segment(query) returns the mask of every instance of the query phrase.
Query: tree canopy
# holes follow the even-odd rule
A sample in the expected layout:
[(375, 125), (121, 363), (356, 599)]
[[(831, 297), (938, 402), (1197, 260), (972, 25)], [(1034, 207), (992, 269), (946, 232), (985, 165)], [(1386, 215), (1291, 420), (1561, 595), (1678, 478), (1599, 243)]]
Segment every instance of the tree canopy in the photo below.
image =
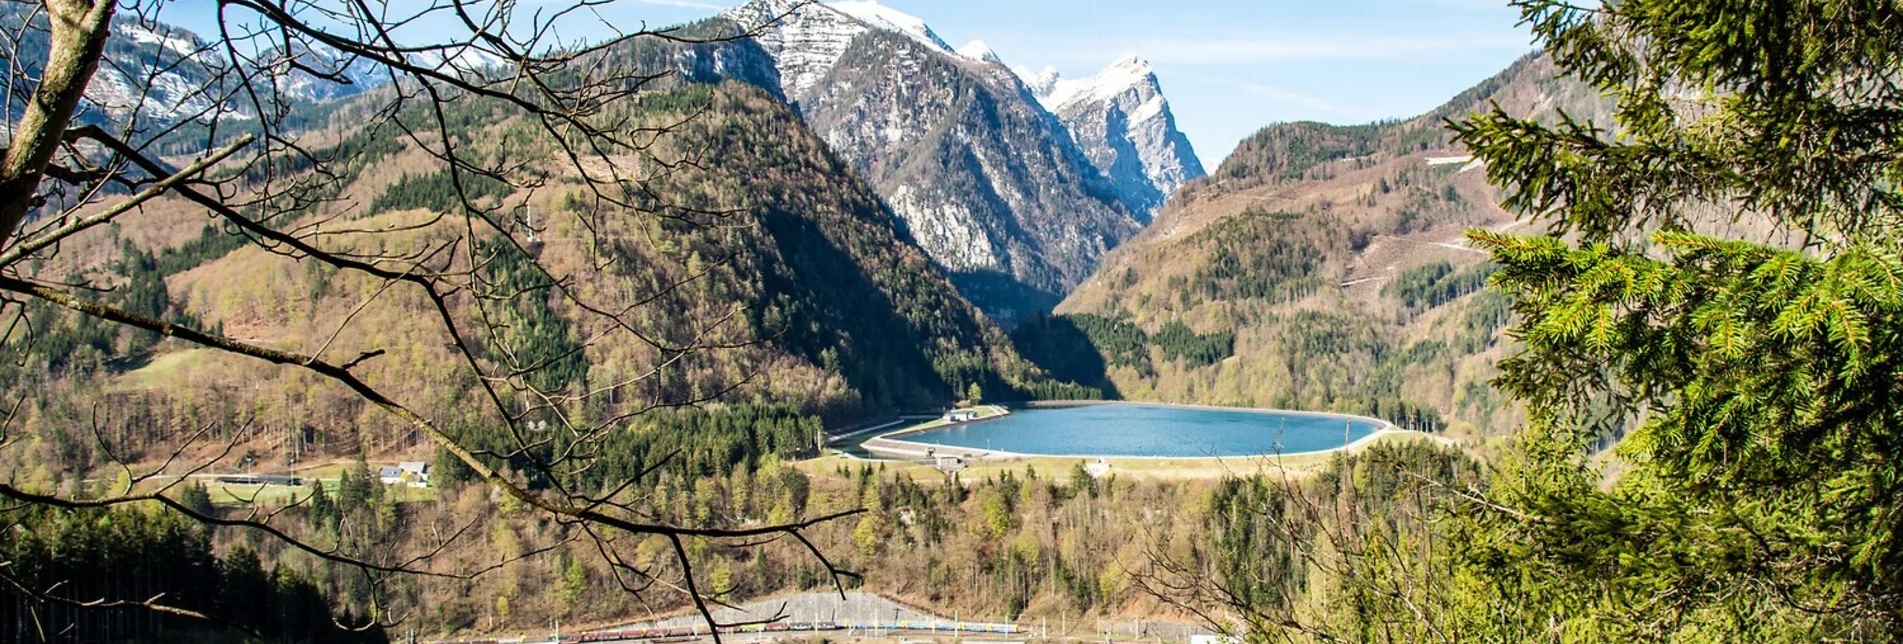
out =
[[(1467, 544), (1454, 552), (1456, 569), (1477, 581), (1449, 621), (1492, 636), (1716, 641), (1892, 638), (1903, 625), (1903, 508), (1899, 485), (1899, 303), (1903, 293), (1894, 224), (1903, 198), (1903, 88), (1903, 8), (1892, 2), (1792, 2), (1633, 0), (1588, 9), (1549, 1), (1517, 3), (1558, 66), (1617, 99), (1616, 124), (1540, 123), (1494, 110), (1451, 126), (1508, 195), (1506, 205), (1549, 223), (1549, 235), (1522, 237), (1477, 230), (1468, 235), (1502, 267), (1492, 283), (1513, 298), (1520, 353), (1503, 364), (1498, 386), (1529, 406), (1530, 420), (1477, 511), (1455, 522)], [(1622, 436), (1610, 454), (1594, 452), (1604, 438)]]

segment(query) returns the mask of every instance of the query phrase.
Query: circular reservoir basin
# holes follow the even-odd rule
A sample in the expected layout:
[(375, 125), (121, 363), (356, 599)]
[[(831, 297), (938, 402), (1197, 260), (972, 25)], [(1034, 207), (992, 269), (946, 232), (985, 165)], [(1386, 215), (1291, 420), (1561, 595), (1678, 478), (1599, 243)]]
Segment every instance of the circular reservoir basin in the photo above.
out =
[(1149, 405), (1100, 405), (1018, 410), (1002, 418), (966, 423), (917, 433), (891, 436), (891, 440), (948, 448), (1042, 456), (1211, 457), (1309, 453), (1341, 448), (1381, 430), (1387, 424), (1373, 419), (1320, 413)]

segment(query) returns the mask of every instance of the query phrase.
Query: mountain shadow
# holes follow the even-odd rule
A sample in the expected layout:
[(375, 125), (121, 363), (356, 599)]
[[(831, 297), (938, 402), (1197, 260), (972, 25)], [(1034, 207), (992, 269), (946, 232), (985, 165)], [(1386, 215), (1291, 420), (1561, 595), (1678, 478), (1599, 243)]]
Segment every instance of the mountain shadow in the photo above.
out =
[(1099, 389), (1106, 399), (1120, 399), (1121, 395), (1108, 375), (1108, 366), (1104, 358), (1104, 352), (1089, 335), (1070, 317), (1036, 313), (1025, 318), (1011, 333), (1011, 340), (1016, 351), (1057, 379)]

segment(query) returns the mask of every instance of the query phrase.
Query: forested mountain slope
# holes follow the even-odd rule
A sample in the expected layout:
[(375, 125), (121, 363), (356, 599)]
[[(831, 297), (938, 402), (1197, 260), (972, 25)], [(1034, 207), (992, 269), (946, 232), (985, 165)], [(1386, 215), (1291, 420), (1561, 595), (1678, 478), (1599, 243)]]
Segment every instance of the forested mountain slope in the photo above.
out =
[(1460, 151), (1451, 147), (1442, 119), (1499, 104), (1512, 114), (1553, 115), (1562, 109), (1582, 119), (1603, 115), (1605, 107), (1588, 87), (1555, 77), (1549, 60), (1530, 56), (1429, 113), (1404, 121), (1355, 126), (1287, 122), (1265, 128), (1243, 143), (1210, 177), (1185, 187), (1146, 232), (1110, 256), (1101, 269), (1058, 308), (1058, 318), (1028, 322), (1016, 335), (1027, 352), (1063, 376), (1112, 387), (1125, 398), (1354, 411), (1424, 428), (1486, 429), (1511, 420), (1485, 382), (1492, 375), (1491, 360), (1503, 356), (1501, 330), (1508, 320), (1507, 302), (1483, 289), (1489, 270), (1484, 253), (1466, 246), (1460, 232), (1470, 227), (1514, 228), (1514, 218), (1494, 205), (1501, 197)]
[[(922, 251), (905, 241), (894, 215), (775, 97), (751, 85), (695, 85), (644, 95), (628, 116), (656, 123), (684, 123), (655, 150), (658, 162), (694, 158), (649, 187), (676, 203), (654, 213), (590, 212), (589, 199), (535, 127), (479, 104), (459, 104), (468, 144), (525, 159), (527, 171), (550, 173), (542, 188), (513, 194), (543, 223), (527, 250), (569, 289), (596, 306), (642, 310), (630, 323), (655, 345), (588, 342), (606, 331), (548, 292), (548, 284), (522, 256), (479, 240), (490, 280), (522, 290), (507, 301), (472, 303), (504, 322), (498, 336), (449, 338), (422, 297), (383, 291), (379, 282), (338, 275), (237, 242), (230, 233), (206, 225), (203, 212), (169, 201), (63, 255), (71, 265), (46, 270), (123, 286), (116, 295), (147, 314), (183, 320), (290, 349), (349, 355), (384, 350), (354, 371), (456, 429), (476, 432), (495, 423), (465, 402), (478, 393), (450, 343), (460, 342), (551, 367), (534, 375), (538, 386), (577, 394), (623, 382), (641, 382), (587, 403), (592, 418), (634, 414), (649, 405), (691, 400), (761, 421), (719, 431), (667, 433), (681, 415), (663, 409), (628, 419), (635, 436), (710, 444), (742, 440), (747, 447), (688, 457), (687, 468), (765, 453), (810, 450), (817, 419), (845, 421), (892, 411), (947, 404), (976, 392), (995, 398), (1089, 394), (1050, 382), (1016, 354), (1003, 334), (964, 299)], [(300, 374), (128, 332), (101, 334), (74, 327), (63, 313), (37, 311), (45, 342), (65, 343), (49, 360), (8, 366), (12, 376), (99, 393), (105, 414), (144, 435), (130, 441), (158, 446), (206, 421), (257, 435), (248, 447), (268, 462), (356, 452), (415, 456), (424, 443), (348, 393)], [(447, 174), (416, 149), (342, 125), (318, 136), (355, 156), (337, 201), (310, 215), (313, 224), (336, 228), (336, 244), (371, 243), (386, 251), (427, 249), (466, 233)], [(84, 473), (90, 455), (58, 447), (83, 438), (59, 429), (83, 411), (31, 402), (22, 423), (67, 439), (49, 441), (38, 468)], [(476, 179), (466, 189), (482, 203), (497, 203), (509, 189)], [(715, 346), (721, 349), (669, 354), (666, 346)], [(346, 319), (354, 333), (329, 338)], [(359, 240), (351, 230), (379, 231)], [(355, 120), (346, 108), (337, 123)]]

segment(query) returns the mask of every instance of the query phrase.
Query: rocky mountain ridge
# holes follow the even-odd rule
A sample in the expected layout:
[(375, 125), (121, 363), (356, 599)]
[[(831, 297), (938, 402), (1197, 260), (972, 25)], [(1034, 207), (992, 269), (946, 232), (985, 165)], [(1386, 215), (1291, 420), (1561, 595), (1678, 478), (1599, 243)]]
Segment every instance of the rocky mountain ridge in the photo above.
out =
[[(892, 205), (914, 241), (953, 275), (963, 293), (995, 317), (1006, 319), (1051, 306), (1093, 270), (1104, 253), (1136, 234), (1168, 194), (1203, 170), (1175, 123), (1152, 72), (1103, 76), (1099, 91), (1079, 95), (1099, 100), (1064, 104), (1065, 114), (1055, 112), (981, 40), (954, 49), (923, 21), (875, 2), (802, 3), (791, 0), (757, 0), (723, 12), (722, 19), (743, 27), (766, 25), (753, 40), (778, 70), (780, 91), (817, 132)], [(1111, 77), (1131, 76), (1127, 87), (1112, 87)]]
[[(135, 119), (158, 130), (181, 121), (209, 122), (223, 120), (235, 123), (255, 120), (257, 107), (249, 91), (240, 90), (239, 78), (249, 79), (252, 89), (267, 106), (274, 103), (298, 109), (357, 95), (388, 83), (390, 76), (373, 65), (325, 45), (296, 40), (258, 51), (235, 54), (185, 28), (136, 16), (122, 15), (112, 22), (113, 37), (107, 41), (105, 58), (86, 92), (85, 118), (126, 124)], [(36, 78), (48, 44), (43, 17), (11, 2), (0, 6), (0, 28), (20, 36), (16, 47), (25, 77)], [(503, 65), (502, 59), (472, 46), (414, 53), (410, 58), (419, 65), (459, 73), (477, 73)]]
[(1116, 186), (1125, 206), (1146, 223), (1162, 208), (1166, 200), (1180, 187), (1206, 173), (1189, 140), (1176, 127), (1175, 118), (1154, 71), (1148, 62), (1134, 55), (1127, 55), (1093, 76), (1074, 80), (1064, 79), (1051, 67), (1033, 75), (1023, 68), (1015, 69), (1043, 106), (1063, 122), (1094, 165)]

